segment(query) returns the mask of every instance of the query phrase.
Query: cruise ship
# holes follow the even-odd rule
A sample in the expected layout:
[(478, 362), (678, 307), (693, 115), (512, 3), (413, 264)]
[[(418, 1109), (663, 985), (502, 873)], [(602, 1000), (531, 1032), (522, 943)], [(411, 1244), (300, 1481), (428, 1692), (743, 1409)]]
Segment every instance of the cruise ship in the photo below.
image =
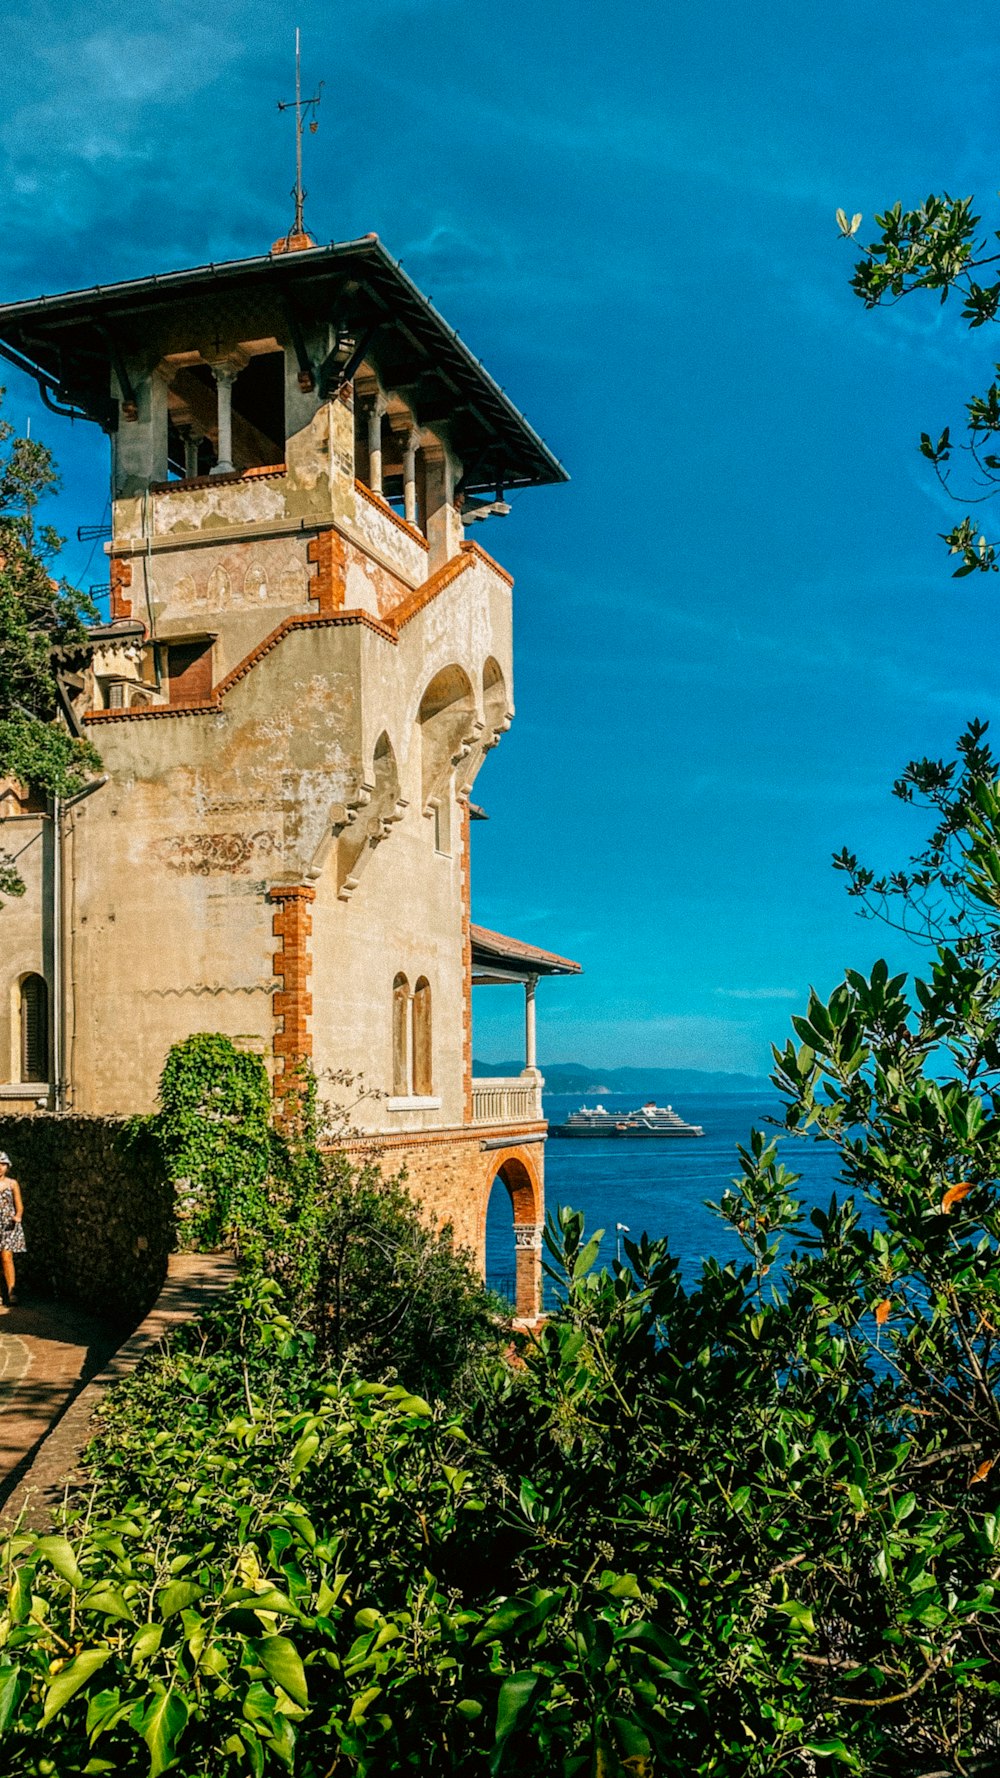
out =
[(617, 1138), (621, 1137), (644, 1138), (704, 1137), (703, 1126), (685, 1122), (670, 1106), (660, 1107), (650, 1102), (633, 1111), (622, 1113), (608, 1112), (600, 1103), (592, 1109), (584, 1107), (570, 1114), (565, 1123), (551, 1126), (549, 1132), (550, 1137), (584, 1138), (591, 1137)]

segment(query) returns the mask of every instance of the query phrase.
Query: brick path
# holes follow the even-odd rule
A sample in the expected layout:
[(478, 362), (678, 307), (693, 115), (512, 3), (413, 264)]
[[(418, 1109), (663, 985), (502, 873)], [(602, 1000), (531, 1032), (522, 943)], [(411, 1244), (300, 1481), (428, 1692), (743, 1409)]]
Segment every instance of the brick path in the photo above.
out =
[(156, 1304), (134, 1333), (122, 1340), (122, 1331), (68, 1305), (38, 1300), (0, 1315), (0, 1513), (6, 1521), (26, 1510), (28, 1523), (40, 1529), (58, 1504), (90, 1434), (90, 1422), (106, 1388), (125, 1375), (179, 1323), (195, 1316), (234, 1283), (236, 1268), (227, 1254), (175, 1254), (170, 1257), (168, 1276)]
[(69, 1305), (35, 1300), (0, 1314), (0, 1501), (4, 1500), (30, 1463), (38, 1447), (80, 1388), (101, 1371), (121, 1341), (121, 1334), (94, 1317)]

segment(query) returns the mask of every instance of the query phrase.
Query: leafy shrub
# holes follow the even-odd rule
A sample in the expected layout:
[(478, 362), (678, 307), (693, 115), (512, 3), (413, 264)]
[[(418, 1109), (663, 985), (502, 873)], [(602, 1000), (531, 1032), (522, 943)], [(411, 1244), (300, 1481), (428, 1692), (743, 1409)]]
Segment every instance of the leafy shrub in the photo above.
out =
[(263, 1062), (218, 1034), (199, 1034), (172, 1046), (161, 1078), (160, 1109), (151, 1124), (168, 1172), (176, 1184), (183, 1237), (194, 1246), (231, 1245), (249, 1272), (279, 1281), (290, 1312), (311, 1335), (314, 1365), (347, 1367), (371, 1379), (391, 1374), (434, 1398), (469, 1382), (481, 1355), (496, 1349), (507, 1310), (484, 1287), (471, 1257), (455, 1245), (450, 1226), (429, 1228), (401, 1178), (383, 1179), (377, 1166), (353, 1166), (343, 1152), (319, 1149), (315, 1081), (304, 1071), (297, 1115), (274, 1128), (270, 1084)]
[(836, 1145), (849, 1195), (805, 1215), (775, 1141), (756, 1131), (741, 1155), (741, 1176), (718, 1208), (746, 1248), (740, 1264), (708, 1262), (688, 1289), (665, 1243), (627, 1242), (624, 1263), (605, 1270), (573, 1212), (548, 1229), (549, 1264), (560, 1303), (536, 1337), (520, 1340), (515, 1363), (484, 1362), (472, 1404), (433, 1406), (399, 1383), (359, 1381), (320, 1364), (317, 1334), (286, 1315), (273, 1282), (249, 1277), (227, 1312), (186, 1333), (118, 1395), (87, 1464), (91, 1487), (57, 1541), (17, 1536), (6, 1550), (7, 1608), (0, 1620), (0, 1725), (10, 1772), (138, 1770), (228, 1773), (515, 1775), (697, 1774), (697, 1778), (797, 1778), (828, 1763), (865, 1776), (992, 1773), (1000, 1763), (1000, 1641), (995, 1630), (1000, 1536), (1000, 777), (979, 728), (964, 736), (959, 767), (924, 761), (903, 778), (900, 794), (931, 800), (936, 828), (910, 871), (881, 881), (843, 857), (855, 893), (921, 921), (931, 945), (930, 970), (910, 984), (880, 963), (811, 1003), (776, 1062), (789, 1133), (810, 1132)]

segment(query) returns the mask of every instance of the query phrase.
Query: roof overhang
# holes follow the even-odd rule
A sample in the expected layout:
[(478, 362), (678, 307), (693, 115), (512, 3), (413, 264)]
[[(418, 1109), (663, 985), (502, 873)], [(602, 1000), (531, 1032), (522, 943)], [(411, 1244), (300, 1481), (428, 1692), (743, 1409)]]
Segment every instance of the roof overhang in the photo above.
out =
[(470, 492), (567, 481), (565, 469), (492, 377), (374, 235), (348, 242), (209, 265), (0, 306), (0, 353), (38, 379), (44, 400), (57, 411), (91, 418), (111, 430), (117, 425), (117, 410), (109, 395), (110, 367), (147, 349), (151, 320), (196, 304), (215, 303), (227, 311), (269, 303), (301, 337), (302, 321), (336, 322), (363, 338), (385, 388), (405, 391), (421, 424), (445, 424), (464, 469), (463, 485)]
[(472, 973), (474, 985), (512, 981), (523, 982), (533, 977), (580, 974), (583, 968), (579, 963), (538, 947), (473, 924), (471, 930)]

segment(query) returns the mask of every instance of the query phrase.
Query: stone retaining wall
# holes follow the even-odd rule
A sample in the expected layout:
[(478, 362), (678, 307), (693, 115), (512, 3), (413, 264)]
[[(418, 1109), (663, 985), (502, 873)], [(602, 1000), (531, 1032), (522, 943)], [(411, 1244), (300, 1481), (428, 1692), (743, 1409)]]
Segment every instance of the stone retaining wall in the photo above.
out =
[(119, 1119), (40, 1113), (0, 1117), (0, 1149), (8, 1152), (25, 1201), (24, 1228), (27, 1252), (17, 1266), (29, 1288), (81, 1305), (113, 1321), (134, 1325), (156, 1299), (166, 1277), (168, 1257), (175, 1243), (173, 1189), (164, 1175), (154, 1140), (142, 1126), (134, 1127)]

